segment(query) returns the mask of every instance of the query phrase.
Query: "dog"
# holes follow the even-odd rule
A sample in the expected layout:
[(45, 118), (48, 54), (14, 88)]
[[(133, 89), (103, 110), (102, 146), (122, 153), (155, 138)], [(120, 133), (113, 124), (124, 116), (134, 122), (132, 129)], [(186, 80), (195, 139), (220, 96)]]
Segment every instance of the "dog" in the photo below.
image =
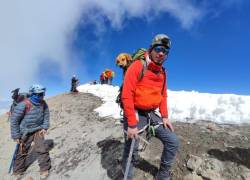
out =
[(116, 58), (116, 65), (123, 69), (127, 69), (129, 66), (133, 61), (133, 60), (130, 54), (126, 53), (120, 53)]

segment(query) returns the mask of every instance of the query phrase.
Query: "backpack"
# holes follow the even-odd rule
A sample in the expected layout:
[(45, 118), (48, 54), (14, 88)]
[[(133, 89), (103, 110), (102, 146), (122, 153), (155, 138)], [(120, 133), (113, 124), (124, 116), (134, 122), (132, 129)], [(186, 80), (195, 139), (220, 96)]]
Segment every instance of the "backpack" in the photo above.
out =
[(11, 106), (10, 108), (10, 112), (9, 114), (11, 115), (15, 107), (16, 105), (17, 107), (17, 104), (21, 102), (25, 102), (26, 105), (25, 112), (26, 113), (30, 110), (32, 105), (30, 101), (27, 99), (31, 96), (30, 95), (29, 93), (19, 93), (19, 88), (16, 89), (11, 92), (13, 93), (12, 97), (13, 101)]
[[(146, 60), (144, 55), (147, 50), (144, 48), (139, 48), (131, 55), (132, 61), (126, 68), (127, 69), (123, 68), (123, 80), (125, 75), (125, 74), (129, 66), (134, 62), (138, 60), (140, 60), (143, 66), (141, 72), (138, 77), (138, 81), (141, 81), (143, 77), (145, 72), (147, 69), (147, 65)], [(121, 86), (120, 86), (118, 94), (116, 98), (116, 102), (123, 111), (123, 109), (124, 107), (122, 101), (121, 95), (122, 96), (123, 81)], [(165, 69), (162, 67), (163, 68), (164, 76), (164, 82), (162, 90), (162, 95), (166, 81)], [(119, 54), (116, 60), (116, 63), (118, 60)]]
[(138, 50), (137, 48), (137, 52), (136, 50), (132, 55), (132, 60), (134, 61), (140, 59), (144, 60), (145, 62), (145, 56), (144, 55), (147, 50), (144, 48), (139, 48)]

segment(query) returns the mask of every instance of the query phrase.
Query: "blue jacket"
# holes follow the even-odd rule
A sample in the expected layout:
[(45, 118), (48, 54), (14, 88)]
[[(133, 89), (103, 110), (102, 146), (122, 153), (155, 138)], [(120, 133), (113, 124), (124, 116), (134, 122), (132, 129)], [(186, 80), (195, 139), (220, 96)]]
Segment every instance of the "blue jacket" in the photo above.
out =
[(14, 110), (11, 115), (11, 135), (12, 139), (18, 139), (25, 135), (29, 133), (32, 133), (37, 131), (43, 129), (47, 130), (49, 127), (49, 122), (50, 118), (48, 106), (44, 100), (43, 103), (41, 103), (36, 105), (31, 103), (31, 107), (29, 111), (25, 112), (26, 107), (26, 103), (23, 101), (16, 106), (15, 106)]

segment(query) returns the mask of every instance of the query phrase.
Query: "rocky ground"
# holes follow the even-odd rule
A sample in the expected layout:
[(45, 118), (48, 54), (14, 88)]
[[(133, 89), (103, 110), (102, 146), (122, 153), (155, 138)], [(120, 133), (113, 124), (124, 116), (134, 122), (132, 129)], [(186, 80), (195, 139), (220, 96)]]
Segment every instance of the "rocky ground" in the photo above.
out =
[[(120, 164), (123, 145), (123, 135), (119, 121), (112, 118), (101, 118), (93, 110), (102, 104), (100, 99), (90, 94), (81, 93), (76, 95), (72, 94), (64, 94), (53, 97), (47, 100), (50, 108), (51, 118), (51, 127), (46, 136), (48, 143), (55, 142), (50, 152), (52, 163), (52, 168), (48, 180), (67, 179), (78, 180), (106, 180), (110, 179), (115, 180), (121, 180), (122, 176)], [(250, 180), (250, 125), (232, 126), (234, 125), (219, 125), (214, 123), (202, 121), (193, 124), (177, 122), (174, 123), (175, 130), (181, 140), (181, 144), (172, 173), (173, 180), (203, 180), (211, 179), (214, 180)], [(145, 151), (140, 153), (141, 158), (139, 162), (136, 166), (135, 180), (151, 180), (156, 173), (159, 165), (162, 145), (157, 139), (152, 138)], [(10, 161), (15, 145), (10, 138), (9, 125), (6, 115), (0, 117), (0, 173), (1, 179), (11, 179), (7, 172)], [(35, 154), (30, 154), (29, 163), (33, 162), (22, 179), (34, 180), (39, 179), (39, 168), (37, 163)]]

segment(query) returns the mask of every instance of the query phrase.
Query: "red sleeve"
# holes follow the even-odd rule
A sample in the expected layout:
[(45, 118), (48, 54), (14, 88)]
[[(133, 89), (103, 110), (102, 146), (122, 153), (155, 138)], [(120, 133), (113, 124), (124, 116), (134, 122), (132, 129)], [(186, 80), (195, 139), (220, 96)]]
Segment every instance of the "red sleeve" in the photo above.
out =
[(132, 65), (130, 65), (126, 72), (123, 84), (122, 95), (122, 100), (124, 108), (124, 112), (128, 122), (128, 125), (131, 127), (136, 126), (138, 122), (137, 123), (136, 117), (134, 105), (134, 95), (136, 87), (136, 84), (138, 80), (139, 75), (141, 72), (143, 67), (142, 63), (138, 60), (139, 61), (135, 61)]
[(159, 107), (161, 115), (163, 118), (168, 118), (168, 113), (167, 98), (167, 83), (165, 80), (165, 84), (163, 92), (163, 100), (161, 102)]

